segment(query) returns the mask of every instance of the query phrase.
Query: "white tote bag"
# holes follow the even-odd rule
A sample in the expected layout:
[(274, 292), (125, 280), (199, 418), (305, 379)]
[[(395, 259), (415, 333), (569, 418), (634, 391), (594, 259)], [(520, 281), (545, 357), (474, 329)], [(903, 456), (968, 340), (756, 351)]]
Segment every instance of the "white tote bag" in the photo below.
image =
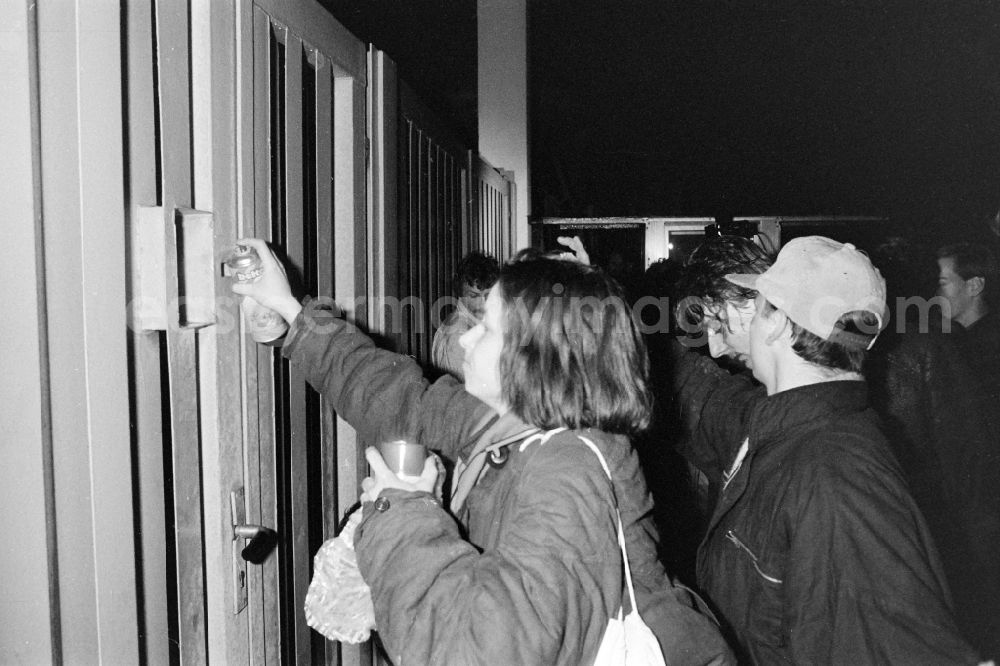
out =
[[(616, 505), (618, 541), (623, 559), (625, 579), (631, 605), (631, 612), (623, 618), (623, 607), (620, 606), (616, 617), (610, 619), (602, 639), (594, 664), (598, 666), (666, 666), (657, 638), (641, 618), (636, 601), (620, 513)], [(596, 445), (586, 437), (579, 438), (597, 455), (608, 478), (612, 479), (606, 460)]]

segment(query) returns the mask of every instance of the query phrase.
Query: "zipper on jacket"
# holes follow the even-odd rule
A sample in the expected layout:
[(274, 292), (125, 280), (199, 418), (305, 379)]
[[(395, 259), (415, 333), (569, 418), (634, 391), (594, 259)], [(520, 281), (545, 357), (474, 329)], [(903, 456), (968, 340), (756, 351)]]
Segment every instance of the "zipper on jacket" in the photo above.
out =
[(754, 552), (739, 539), (732, 530), (728, 530), (725, 537), (739, 548), (746, 552), (750, 558), (755, 569), (759, 575), (768, 581), (777, 584), (782, 584), (782, 580), (769, 575), (763, 572), (759, 566), (757, 557)]

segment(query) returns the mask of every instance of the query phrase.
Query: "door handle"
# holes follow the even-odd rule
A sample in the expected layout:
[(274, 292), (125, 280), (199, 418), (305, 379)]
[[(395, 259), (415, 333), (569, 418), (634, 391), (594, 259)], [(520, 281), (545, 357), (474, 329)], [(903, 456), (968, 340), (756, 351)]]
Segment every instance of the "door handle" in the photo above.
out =
[[(237, 615), (247, 607), (249, 578), (247, 568), (247, 561), (258, 565), (265, 561), (279, 540), (275, 531), (265, 527), (246, 523), (245, 498), (243, 487), (231, 491), (230, 499), (232, 535), (231, 546), (232, 576), (232, 587), (233, 591), (232, 604), (233, 615)], [(249, 540), (248, 544), (244, 544), (241, 540)], [(259, 574), (255, 579), (260, 580)]]
[(276, 531), (260, 525), (242, 525), (234, 525), (234, 540), (238, 538), (248, 539), (249, 543), (241, 550), (241, 557), (248, 562), (255, 564), (262, 564), (267, 558), (278, 542), (278, 535)]

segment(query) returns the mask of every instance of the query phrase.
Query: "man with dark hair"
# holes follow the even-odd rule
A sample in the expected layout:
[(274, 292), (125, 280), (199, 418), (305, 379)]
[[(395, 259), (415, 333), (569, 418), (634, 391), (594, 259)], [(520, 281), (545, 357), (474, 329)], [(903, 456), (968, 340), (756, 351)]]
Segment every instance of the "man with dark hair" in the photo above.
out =
[(745, 661), (757, 663), (975, 664), (976, 654), (960, 635), (950, 613), (947, 588), (931, 537), (868, 403), (861, 366), (885, 319), (885, 285), (877, 270), (857, 248), (818, 236), (791, 240), (767, 271), (725, 275), (732, 285), (757, 292), (747, 331), (747, 357), (761, 388), (721, 370), (706, 358), (679, 352), (673, 384), (678, 405), (699, 459), (721, 468), (721, 493), (698, 556), (698, 582), (720, 612)]
[[(726, 403), (730, 394), (735, 398), (756, 395), (753, 381), (749, 371), (749, 324), (753, 315), (756, 290), (735, 285), (724, 278), (727, 273), (765, 272), (774, 259), (753, 241), (741, 236), (710, 236), (689, 255), (671, 294), (676, 306), (677, 327), (688, 334), (682, 339), (684, 345), (704, 349), (730, 372), (739, 373), (729, 381), (721, 382), (715, 394), (721, 405)], [(722, 468), (716, 461), (727, 459), (728, 452), (693, 445), (692, 433), (685, 427), (689, 421), (682, 414), (660, 414), (661, 430), (668, 432), (674, 449), (687, 460), (701, 518), (700, 532), (710, 518), (722, 481)], [(675, 358), (668, 349), (651, 346), (650, 356), (659, 374), (654, 380), (660, 404), (670, 404), (671, 380), (675, 373), (672, 368)], [(713, 446), (725, 446), (725, 442), (711, 442)], [(656, 481), (650, 484), (657, 491)]]
[(981, 244), (960, 243), (941, 247), (938, 252), (938, 294), (946, 299), (950, 310), (947, 314), (965, 329), (958, 339), (971, 368), (979, 369), (980, 389), (987, 391), (994, 399), (994, 407), (1000, 406), (1000, 317), (996, 314), (994, 302), (998, 283), (998, 267), (996, 258), (987, 246)]
[(453, 289), (457, 297), (456, 308), (435, 332), (432, 344), (432, 363), (438, 370), (451, 374), (461, 381), (464, 353), (458, 342), (460, 337), (479, 322), (490, 289), (496, 281), (499, 273), (499, 265), (496, 259), (480, 251), (472, 251), (464, 256), (460, 262), (453, 278)]
[(942, 452), (945, 498), (942, 506), (950, 513), (947, 525), (956, 532), (956, 538), (939, 546), (944, 554), (955, 552), (949, 573), (957, 603), (960, 622), (976, 646), (1000, 654), (1000, 569), (997, 552), (1000, 547), (1000, 410), (1000, 320), (995, 303), (1000, 277), (996, 258), (987, 245), (964, 242), (941, 247), (938, 251), (938, 295), (945, 299), (949, 307), (945, 314), (960, 326), (947, 337), (954, 341), (967, 370), (949, 380), (943, 388), (964, 402), (959, 407), (967, 432), (958, 432), (950, 446)]
[(997, 262), (989, 248), (984, 245), (968, 243), (958, 243), (941, 247), (937, 252), (939, 270), (938, 293), (946, 299), (950, 307), (950, 317), (967, 329), (971, 327), (990, 313), (991, 298), (997, 276)]
[(772, 257), (752, 241), (738, 236), (721, 236), (708, 240), (697, 248), (688, 259), (678, 288), (682, 298), (678, 310), (678, 319), (683, 330), (707, 334), (708, 351), (713, 358), (730, 357), (748, 368), (750, 363), (748, 334), (750, 321), (754, 313), (755, 290), (737, 285), (725, 279), (726, 273), (762, 273), (772, 265)]

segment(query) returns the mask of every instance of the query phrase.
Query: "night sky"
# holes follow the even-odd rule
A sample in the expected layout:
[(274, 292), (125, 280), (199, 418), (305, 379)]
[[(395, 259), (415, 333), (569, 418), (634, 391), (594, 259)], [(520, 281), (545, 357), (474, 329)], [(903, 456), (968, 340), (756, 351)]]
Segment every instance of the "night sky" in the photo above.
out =
[[(533, 215), (792, 215), (837, 214), (883, 215), (946, 232), (980, 225), (1000, 204), (1000, 2), (910, 0), (808, 3), (788, 1), (765, 2), (529, 0), (529, 109)], [(334, 13), (352, 32), (386, 50), (398, 63), (402, 75), (468, 138), (475, 133), (475, 1), (354, 0), (329, 4)]]

